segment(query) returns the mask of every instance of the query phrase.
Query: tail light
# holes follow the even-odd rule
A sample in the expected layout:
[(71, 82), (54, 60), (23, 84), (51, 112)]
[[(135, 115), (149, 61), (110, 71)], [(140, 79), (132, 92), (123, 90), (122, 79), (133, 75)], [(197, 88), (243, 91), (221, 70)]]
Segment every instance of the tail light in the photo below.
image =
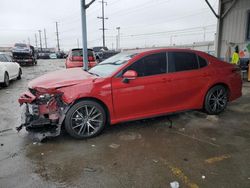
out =
[(89, 56), (88, 59), (88, 61), (94, 61), (94, 57), (93, 56)]
[(236, 66), (235, 65), (232, 69), (233, 74), (234, 73), (238, 73), (239, 75), (241, 71), (240, 67)]

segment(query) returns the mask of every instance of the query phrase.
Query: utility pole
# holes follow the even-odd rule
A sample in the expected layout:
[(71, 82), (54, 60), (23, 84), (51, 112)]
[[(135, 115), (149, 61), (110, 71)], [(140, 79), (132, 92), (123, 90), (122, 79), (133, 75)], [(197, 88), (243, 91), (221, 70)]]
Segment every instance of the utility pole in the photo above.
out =
[(42, 52), (42, 43), (41, 32), (43, 31), (39, 30), (38, 29), (39, 34), (40, 44), (40, 49)]
[(56, 22), (56, 30), (57, 42), (57, 46), (59, 53), (60, 51), (59, 37), (58, 26), (58, 22)]
[(79, 49), (79, 39), (77, 37), (77, 45)]
[(46, 50), (47, 48), (47, 40), (46, 33), (46, 29), (44, 29), (44, 33), (45, 45)]
[(117, 40), (117, 50), (120, 49), (120, 27), (116, 27), (117, 31), (118, 31)]
[(103, 47), (106, 47), (105, 42), (105, 29), (106, 31), (105, 26), (105, 19), (109, 19), (104, 17), (105, 16), (104, 9), (104, 5), (105, 3), (107, 7), (107, 2), (106, 2), (103, 0), (101, 1), (99, 2), (102, 3), (102, 17), (97, 17), (98, 19), (102, 19), (102, 28), (101, 28), (103, 35)]
[(35, 41), (36, 49), (38, 47), (37, 36), (36, 32), (35, 34)]
[(94, 0), (93, 0), (89, 3), (86, 6), (85, 1), (86, 0), (80, 0), (81, 6), (81, 13), (82, 29), (82, 37), (83, 53), (83, 68), (86, 72), (88, 69), (88, 58), (87, 41), (87, 30), (86, 17), (86, 13), (87, 7), (88, 9), (90, 5), (96, 1)]

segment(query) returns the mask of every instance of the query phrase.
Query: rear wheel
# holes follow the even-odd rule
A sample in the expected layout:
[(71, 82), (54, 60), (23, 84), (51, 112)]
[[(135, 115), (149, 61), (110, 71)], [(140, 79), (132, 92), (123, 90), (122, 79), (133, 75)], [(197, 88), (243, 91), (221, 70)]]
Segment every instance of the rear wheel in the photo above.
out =
[(102, 106), (98, 103), (94, 101), (88, 100), (84, 101), (82, 101), (77, 103), (71, 107), (66, 116), (65, 121), (65, 128), (68, 133), (73, 137), (79, 139), (90, 138), (98, 135), (104, 128), (106, 121), (106, 114)]
[(17, 79), (20, 80), (21, 79), (22, 71), (20, 68), (19, 71)]
[(217, 85), (210, 89), (207, 94), (205, 100), (204, 108), (207, 113), (212, 115), (216, 115), (224, 111), (227, 105), (228, 99), (228, 89), (221, 85)]
[(4, 78), (4, 82), (2, 83), (1, 84), (2, 87), (8, 87), (9, 85), (9, 76), (7, 72), (5, 72)]

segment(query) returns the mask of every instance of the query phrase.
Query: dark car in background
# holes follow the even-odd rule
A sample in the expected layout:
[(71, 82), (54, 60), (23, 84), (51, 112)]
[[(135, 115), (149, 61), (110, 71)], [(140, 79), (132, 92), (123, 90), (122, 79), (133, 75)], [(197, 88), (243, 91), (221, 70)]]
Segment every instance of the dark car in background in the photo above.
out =
[(12, 51), (13, 61), (14, 61), (22, 65), (22, 64), (26, 64), (33, 65), (37, 64), (37, 54), (34, 47), (30, 45), (22, 43), (15, 43), (14, 48), (13, 46)]
[[(81, 48), (71, 49), (70, 51), (67, 58), (66, 59), (66, 64), (65, 62), (66, 68), (68, 68), (83, 67), (83, 53)], [(97, 65), (99, 63), (96, 60), (95, 54), (93, 50), (92, 49), (88, 49), (88, 67), (91, 68)]]

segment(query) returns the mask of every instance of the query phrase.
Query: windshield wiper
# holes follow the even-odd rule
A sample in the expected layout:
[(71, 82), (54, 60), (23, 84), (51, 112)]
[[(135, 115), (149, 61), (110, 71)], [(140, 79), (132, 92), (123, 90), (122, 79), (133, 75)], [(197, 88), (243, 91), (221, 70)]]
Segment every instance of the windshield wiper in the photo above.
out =
[(100, 75), (98, 75), (98, 74), (87, 71), (89, 74), (94, 75), (100, 77)]

